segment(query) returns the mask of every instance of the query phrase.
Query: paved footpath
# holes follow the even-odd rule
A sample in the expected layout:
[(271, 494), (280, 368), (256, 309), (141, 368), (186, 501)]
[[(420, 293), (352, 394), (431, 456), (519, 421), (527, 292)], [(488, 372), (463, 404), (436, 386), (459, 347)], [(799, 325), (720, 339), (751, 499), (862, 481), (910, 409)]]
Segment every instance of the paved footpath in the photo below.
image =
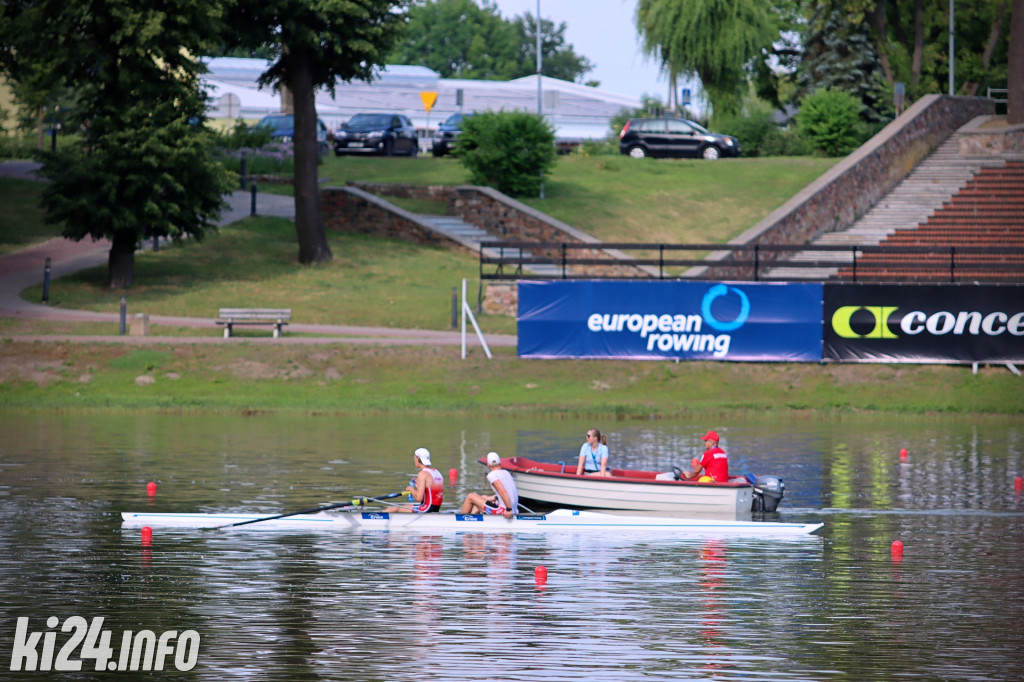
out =
[[(110, 242), (106, 240), (74, 242), (60, 237), (0, 256), (0, 316), (41, 319), (119, 323), (120, 311), (108, 313), (63, 309), (25, 301), (18, 296), (19, 292), (43, 281), (46, 257), (51, 259), (51, 282), (79, 270), (103, 264), (108, 260)], [(207, 343), (280, 343), (312, 345), (338, 343), (367, 344), (413, 344), (458, 345), (463, 341), (460, 332), (335, 325), (315, 325), (291, 323), (287, 331), (319, 335), (314, 337), (297, 337), (286, 332), (281, 338), (263, 337), (225, 338), (218, 336), (175, 337), (159, 336), (103, 336), (29, 335), (9, 337), (16, 341), (118, 342), (140, 344)], [(257, 214), (294, 218), (294, 202), (291, 197), (269, 194), (257, 194)], [(251, 215), (251, 192), (237, 191), (226, 197), (228, 205), (217, 224), (225, 225)], [(150, 315), (150, 324), (200, 328), (216, 328), (215, 319)], [(35, 162), (0, 162), (0, 175), (34, 180)], [(516, 337), (511, 335), (487, 335), (488, 346), (516, 346)], [(479, 341), (470, 328), (466, 336), (466, 345), (479, 346)]]

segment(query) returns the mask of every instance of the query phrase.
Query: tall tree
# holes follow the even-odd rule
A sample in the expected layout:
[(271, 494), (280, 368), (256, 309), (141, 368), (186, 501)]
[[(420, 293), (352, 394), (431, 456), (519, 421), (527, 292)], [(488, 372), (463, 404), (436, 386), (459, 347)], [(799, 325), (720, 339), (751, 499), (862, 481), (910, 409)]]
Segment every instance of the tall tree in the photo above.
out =
[(216, 33), (221, 16), (218, 5), (199, 0), (99, 0), (87, 3), (69, 3), (64, 0), (14, 0), (5, 3), (0, 28), (0, 66), (8, 74), (35, 74), (37, 87), (45, 89), (46, 74), (51, 74), (50, 86), (61, 80), (77, 91), (89, 124), (84, 147), (66, 147), (44, 157), (43, 174), (51, 180), (42, 196), (47, 222), (64, 223), (64, 235), (75, 240), (110, 238), (109, 279), (111, 287), (129, 287), (134, 277), (134, 252), (142, 240), (156, 236), (178, 239), (186, 234), (200, 240), (223, 205), (222, 194), (229, 189), (229, 174), (213, 159), (207, 133), (202, 125), (206, 104), (198, 79), (203, 66), (190, 55), (202, 53)]
[(495, 5), (484, 0), (482, 6), (471, 0), (421, 0), (411, 6), (408, 13), (408, 26), (401, 40), (397, 42), (388, 58), (389, 63), (425, 66), (437, 72), (444, 78), (463, 78), (489, 80), (504, 79), (514, 68), (519, 55), (518, 37), (511, 24), (503, 20)]
[[(556, 26), (552, 21), (542, 18), (540, 23), (541, 35), (542, 75), (572, 82), (580, 81), (586, 73), (593, 69), (593, 65), (586, 57), (576, 54), (571, 45), (566, 43), (565, 34), (567, 27), (565, 21)], [(535, 17), (528, 12), (523, 15), (515, 17), (512, 22), (518, 37), (519, 56), (516, 72), (509, 74), (510, 78), (520, 77), (536, 73), (537, 36), (537, 22)]]
[[(536, 73), (536, 19), (528, 13), (509, 19), (502, 18), (495, 4), (486, 0), (478, 4), (473, 0), (419, 0), (410, 7), (408, 27), (403, 38), (388, 57), (389, 63), (420, 65), (433, 69), (446, 78), (467, 78), (489, 80), (508, 80)], [(557, 26), (549, 20), (541, 20), (542, 71), (545, 76), (579, 82), (593, 67), (589, 60), (577, 54), (565, 38), (566, 23)]]
[(295, 127), (294, 149), (295, 169), (294, 179), (296, 220), (300, 264), (309, 264), (331, 260), (332, 255), (328, 245), (321, 212), (317, 170), (318, 156), (316, 132), (315, 90), (324, 87), (333, 93), (336, 81), (371, 80), (376, 67), (382, 64), (405, 22), (405, 0), (231, 0), (226, 18), (230, 31), (224, 34), (228, 49), (236, 47), (247, 49), (269, 48), (274, 57), (273, 65), (258, 79), (261, 85), (287, 89), (293, 100)]
[(770, 47), (779, 34), (778, 19), (770, 4), (757, 0), (638, 0), (634, 21), (642, 39), (645, 52), (658, 59), (672, 83), (682, 76), (697, 75), (716, 113), (727, 113), (738, 109), (748, 76), (747, 65), (760, 56), (763, 50)]

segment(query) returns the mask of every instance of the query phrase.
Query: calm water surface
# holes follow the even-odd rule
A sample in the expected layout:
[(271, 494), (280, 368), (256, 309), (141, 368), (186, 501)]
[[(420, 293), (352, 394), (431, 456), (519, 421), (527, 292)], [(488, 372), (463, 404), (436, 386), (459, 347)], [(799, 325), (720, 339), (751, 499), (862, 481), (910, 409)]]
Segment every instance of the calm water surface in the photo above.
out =
[[(1024, 471), (1024, 424), (1004, 421), (881, 419), (596, 424), (568, 421), (151, 416), (0, 416), (0, 679), (57, 679), (56, 672), (10, 673), (18, 617), (29, 618), (29, 632), (56, 632), (56, 651), (70, 638), (45, 620), (103, 616), (116, 653), (124, 631), (195, 630), (202, 639), (194, 669), (179, 673), (168, 656), (163, 675), (202, 680), (524, 680), (1020, 680), (1024, 669), (1024, 504), (1012, 481)], [(453, 534), (430, 536), (393, 534), (275, 535), (240, 529), (231, 532), (159, 531), (146, 547), (136, 531), (121, 531), (119, 511), (244, 511), (275, 514), (360, 495), (400, 491), (413, 474), (411, 451), (424, 444), (443, 473), (455, 467), (459, 481), (446, 492), (446, 507), (453, 507), (469, 490), (484, 491), (484, 468), (475, 461), (488, 451), (573, 463), (584, 433), (591, 425), (607, 430), (615, 463), (666, 470), (699, 454), (698, 436), (711, 427), (720, 431), (734, 470), (783, 476), (787, 495), (773, 521), (824, 521), (817, 536), (781, 542), (561, 533), (536, 536)], [(60, 673), (59, 679), (136, 678), (141, 673), (96, 673), (87, 659), (82, 673)], [(548, 568), (547, 584), (535, 584), (537, 566)], [(903, 560), (893, 559), (891, 543), (904, 542)], [(148, 480), (159, 484), (155, 498), (145, 494)]]

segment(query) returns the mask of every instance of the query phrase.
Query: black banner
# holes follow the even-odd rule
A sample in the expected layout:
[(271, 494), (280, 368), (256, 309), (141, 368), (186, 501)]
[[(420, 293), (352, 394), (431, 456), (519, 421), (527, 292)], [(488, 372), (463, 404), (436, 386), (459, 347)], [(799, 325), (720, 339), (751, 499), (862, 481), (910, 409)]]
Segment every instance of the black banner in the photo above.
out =
[(825, 284), (823, 317), (824, 360), (848, 362), (997, 363), (1024, 363), (1024, 287), (1015, 285), (907, 285)]

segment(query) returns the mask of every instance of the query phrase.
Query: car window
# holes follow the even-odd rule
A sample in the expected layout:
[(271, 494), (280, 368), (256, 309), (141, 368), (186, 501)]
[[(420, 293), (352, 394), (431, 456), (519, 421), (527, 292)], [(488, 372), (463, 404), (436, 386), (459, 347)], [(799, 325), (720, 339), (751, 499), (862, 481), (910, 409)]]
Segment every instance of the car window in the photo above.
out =
[(346, 125), (356, 127), (374, 127), (379, 128), (386, 127), (391, 117), (386, 114), (355, 114)]
[(671, 119), (667, 121), (667, 129), (670, 134), (693, 134), (693, 129), (688, 124), (681, 120)]
[(707, 135), (712, 134), (707, 129), (696, 123), (692, 121), (687, 121), (687, 123), (699, 133)]
[(650, 119), (648, 120), (641, 121), (641, 125), (640, 130), (644, 132), (650, 132), (654, 133), (661, 132), (665, 130), (663, 121), (656, 119)]

